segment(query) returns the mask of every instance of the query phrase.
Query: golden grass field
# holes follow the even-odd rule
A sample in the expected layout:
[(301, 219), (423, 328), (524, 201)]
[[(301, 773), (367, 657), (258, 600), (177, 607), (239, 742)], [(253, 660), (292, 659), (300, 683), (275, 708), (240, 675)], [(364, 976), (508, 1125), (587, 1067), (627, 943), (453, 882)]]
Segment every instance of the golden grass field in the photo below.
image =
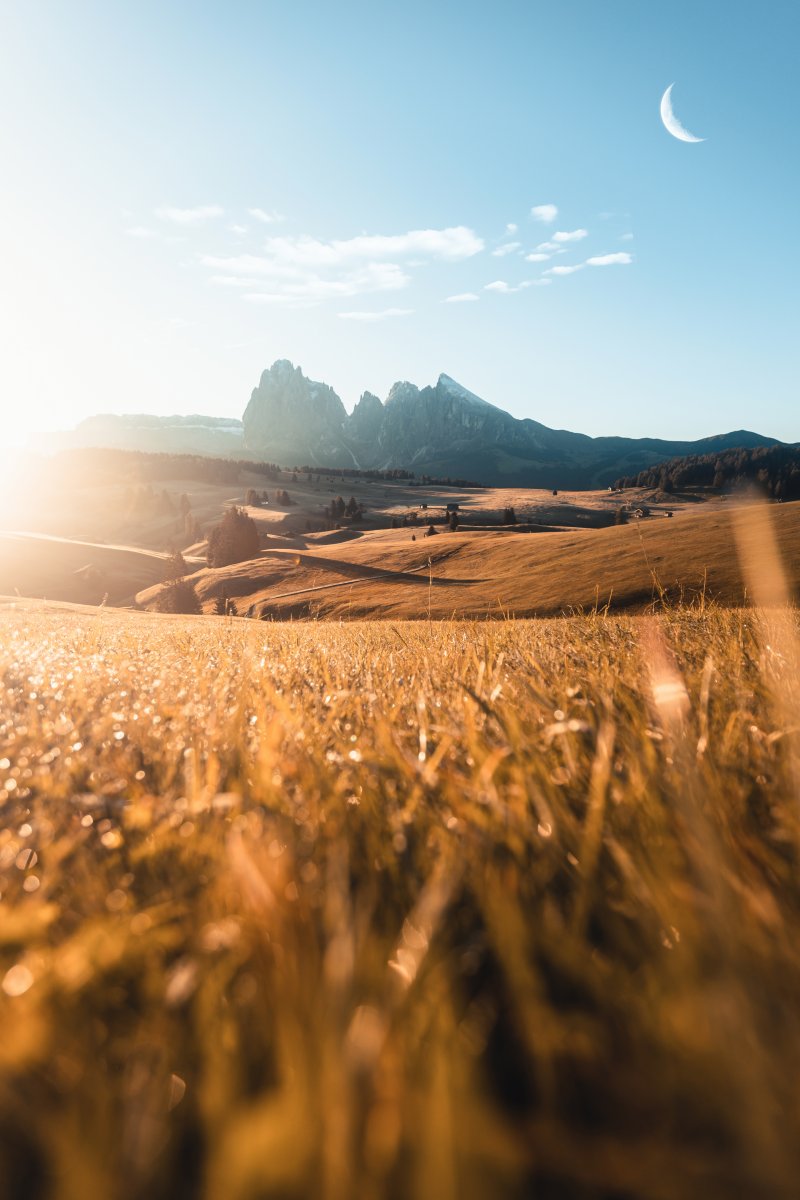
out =
[[(797, 614), (790, 608), (666, 607), (657, 615), (487, 622), (274, 623), (137, 614), (10, 600), (0, 606), (0, 1190), (5, 1200), (301, 1200), (552, 1200), (708, 1200), (794, 1198), (800, 1190), (800, 853)], [(779, 574), (766, 525), (755, 523), (740, 543), (768, 551), (761, 567)]]
[[(183, 547), (200, 602), (209, 614), (222, 593), (235, 602), (240, 613), (268, 618), (402, 619), (551, 616), (609, 606), (610, 611), (642, 611), (666, 595), (671, 602), (707, 597), (730, 606), (748, 602), (748, 592), (735, 544), (734, 527), (745, 497), (707, 494), (655, 498), (643, 490), (562, 493), (554, 499), (549, 489), (450, 489), (371, 481), (331, 480), (311, 484), (303, 477), (286, 481), (295, 502), (290, 508), (248, 508), (266, 540), (259, 557), (215, 570), (205, 566), (206, 542), (186, 546), (180, 517), (132, 511), (130, 479), (60, 488), (46, 478), (15, 493), (16, 509), (0, 497), (0, 593), (80, 603), (149, 608), (157, 604), (168, 550)], [(185, 492), (205, 532), (220, 520), (226, 505), (244, 502), (245, 484), (265, 482), (254, 474), (233, 485), (178, 478), (167, 482), (174, 503)], [(800, 502), (770, 506), (792, 592), (800, 590)], [(352, 488), (366, 511), (363, 528), (323, 529), (322, 508), (336, 492)], [(429, 515), (440, 517), (452, 496), (461, 504), (461, 526), (456, 533), (439, 524), (437, 537), (423, 537)], [(652, 515), (623, 526), (608, 526), (619, 506), (634, 508), (642, 502)], [(503, 509), (514, 505), (521, 524), (501, 528)], [(391, 529), (391, 521), (402, 516), (417, 518), (419, 525)]]
[[(713, 508), (682, 512), (673, 520), (636, 521), (622, 527), (537, 533), (487, 529), (443, 533), (411, 542), (411, 531), (379, 530), (334, 541), (309, 537), (304, 545), (267, 547), (258, 559), (218, 569), (199, 568), (190, 577), (207, 612), (223, 591), (245, 611), (274, 620), (295, 616), (346, 619), (372, 617), (404, 619), (463, 617), (548, 616), (609, 605), (611, 611), (644, 610), (665, 593), (672, 601), (695, 600), (705, 594), (721, 603), (737, 605), (747, 602), (747, 582), (737, 553), (735, 527), (739, 506)], [(800, 591), (800, 502), (772, 507), (771, 516), (793, 593)], [(161, 587), (156, 583), (138, 593), (136, 600), (145, 607), (154, 603)]]

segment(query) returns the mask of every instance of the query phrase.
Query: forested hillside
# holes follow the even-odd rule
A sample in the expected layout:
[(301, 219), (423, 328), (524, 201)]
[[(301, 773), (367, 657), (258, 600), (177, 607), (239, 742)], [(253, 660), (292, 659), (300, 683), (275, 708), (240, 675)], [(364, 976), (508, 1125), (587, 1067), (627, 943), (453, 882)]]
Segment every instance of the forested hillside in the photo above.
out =
[(711, 487), (721, 490), (731, 490), (746, 484), (754, 484), (766, 494), (775, 499), (788, 500), (800, 499), (800, 447), (779, 445), (750, 448), (740, 448), (704, 455), (693, 455), (670, 459), (631, 476), (624, 476), (616, 482), (619, 487), (657, 487), (667, 492), (675, 492), (698, 487)]

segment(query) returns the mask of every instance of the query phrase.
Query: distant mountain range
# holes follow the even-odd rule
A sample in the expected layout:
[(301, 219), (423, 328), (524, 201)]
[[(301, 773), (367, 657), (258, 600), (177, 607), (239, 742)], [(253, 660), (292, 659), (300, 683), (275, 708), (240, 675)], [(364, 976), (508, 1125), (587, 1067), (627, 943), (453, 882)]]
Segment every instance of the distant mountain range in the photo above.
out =
[(69, 445), (111, 446), (142, 450), (255, 458), (287, 466), (354, 467), (365, 469), (407, 468), (421, 475), (466, 478), (491, 485), (590, 488), (606, 486), (621, 476), (631, 476), (656, 463), (679, 456), (712, 453), (735, 447), (749, 448), (781, 444), (776, 440), (744, 429), (694, 441), (596, 437), (555, 429), (529, 419), (520, 420), (472, 393), (444, 373), (434, 385), (421, 388), (405, 381), (394, 384), (385, 402), (365, 391), (350, 415), (332, 387), (309, 379), (287, 360), (278, 360), (262, 374), (240, 421), (206, 417), (98, 416), (87, 419), (71, 434), (49, 440), (48, 449)]

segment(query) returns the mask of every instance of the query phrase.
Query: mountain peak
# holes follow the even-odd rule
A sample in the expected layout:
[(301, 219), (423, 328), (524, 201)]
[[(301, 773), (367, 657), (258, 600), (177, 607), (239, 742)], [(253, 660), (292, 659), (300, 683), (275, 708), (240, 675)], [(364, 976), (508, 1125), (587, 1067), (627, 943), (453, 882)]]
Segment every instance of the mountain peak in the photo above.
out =
[(436, 387), (436, 392), (445, 393), (462, 401), (471, 404), (491, 408), (496, 407), (470, 391), (447, 374), (443, 373), (439, 375)]
[(769, 440), (745, 431), (719, 435), (701, 442), (661, 441), (657, 439), (592, 438), (528, 420), (520, 420), (474, 393), (444, 372), (436, 381), (421, 388), (405, 379), (394, 383), (384, 405), (374, 394), (365, 391), (349, 416), (334, 389), (308, 378), (287, 359), (279, 359), (262, 375), (243, 417), (245, 448), (273, 461), (334, 467), (353, 466), (363, 469), (402, 467), (422, 473), (474, 479), (501, 485), (600, 487), (676, 455), (751, 445), (769, 444)]
[(406, 401), (418, 397), (420, 390), (416, 385), (407, 381), (399, 381), (392, 385), (387, 398), (386, 405), (389, 406), (395, 404), (399, 401)]

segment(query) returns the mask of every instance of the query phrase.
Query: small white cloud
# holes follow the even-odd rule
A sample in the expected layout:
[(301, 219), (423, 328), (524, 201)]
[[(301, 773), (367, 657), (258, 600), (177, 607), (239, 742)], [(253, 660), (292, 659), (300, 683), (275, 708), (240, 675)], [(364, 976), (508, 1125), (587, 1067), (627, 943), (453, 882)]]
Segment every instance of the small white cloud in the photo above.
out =
[(377, 311), (360, 311), (340, 312), (338, 315), (340, 319), (351, 320), (363, 322), (376, 322), (391, 318), (410, 315), (415, 311), (410, 309), (391, 308)]
[(533, 281), (532, 282), (531, 286), (549, 286), (553, 281), (549, 278), (540, 278)]
[(142, 226), (133, 226), (125, 230), (126, 236), (139, 239), (149, 239), (156, 236), (155, 232)]
[(621, 235), (619, 240), (626, 241), (630, 241), (634, 239), (634, 235), (632, 232), (628, 232)]
[(478, 301), (480, 297), (476, 294), (471, 292), (466, 292), (453, 295), (446, 298), (443, 302), (446, 303), (461, 303)]
[(260, 304), (278, 303), (281, 299), (294, 306), (369, 293), (405, 289), (411, 282), (411, 270), (432, 262), (460, 262), (484, 250), (484, 242), (469, 227), (458, 227), (414, 230), (394, 235), (362, 235), (342, 240), (323, 241), (309, 236), (266, 237), (259, 255), (244, 253), (225, 256), (201, 255), (199, 261), (212, 270), (214, 280), (235, 287), (234, 279), (241, 279), (251, 301)]
[(632, 255), (627, 252), (618, 252), (600, 256), (591, 257), (586, 260), (586, 264), (592, 266), (623, 265), (632, 263)]
[(286, 219), (283, 215), (276, 211), (270, 211), (259, 208), (248, 208), (248, 213), (251, 217), (265, 224), (270, 224), (281, 223)]
[(470, 228), (459, 226), (440, 229), (415, 230), (399, 235), (361, 235), (348, 239), (325, 242), (309, 237), (268, 238), (265, 248), (269, 258), (302, 266), (327, 267), (358, 260), (396, 260), (400, 258), (438, 259), (446, 261), (460, 261), (484, 250), (484, 242)]
[(510, 294), (518, 292), (532, 286), (534, 281), (529, 280), (523, 281), (515, 286), (510, 286), (506, 281), (498, 280), (486, 285), (484, 290), (490, 291), (502, 294)]
[(506, 233), (510, 235), (516, 234), (518, 231), (518, 225), (514, 223), (508, 223), (506, 226)]
[(531, 217), (536, 220), (546, 224), (552, 223), (556, 218), (558, 214), (558, 209), (556, 205), (552, 204), (536, 205), (531, 208)]
[(585, 229), (578, 229), (571, 231), (558, 231), (552, 235), (552, 241), (556, 243), (567, 243), (579, 241), (588, 236), (588, 231)]
[(521, 248), (521, 243), (513, 241), (503, 244), (492, 251), (493, 256), (503, 257)]
[(229, 226), (229, 231), (239, 236), (246, 234), (248, 230), (246, 226), (234, 223)]
[(536, 252), (549, 252), (551, 253), (559, 250), (560, 248), (557, 243), (551, 241), (547, 241), (540, 244), (536, 247)]
[(159, 219), (180, 224), (197, 224), (216, 217), (222, 216), (224, 211), (219, 205), (208, 205), (189, 208), (180, 208), (165, 206), (156, 209), (156, 215)]
[(584, 264), (576, 264), (578, 265), (562, 266), (557, 266), (549, 269), (545, 274), (556, 276), (566, 276), (581, 270)]
[(534, 252), (525, 256), (526, 261), (535, 263), (539, 262), (548, 261), (552, 254), (546, 253)]

